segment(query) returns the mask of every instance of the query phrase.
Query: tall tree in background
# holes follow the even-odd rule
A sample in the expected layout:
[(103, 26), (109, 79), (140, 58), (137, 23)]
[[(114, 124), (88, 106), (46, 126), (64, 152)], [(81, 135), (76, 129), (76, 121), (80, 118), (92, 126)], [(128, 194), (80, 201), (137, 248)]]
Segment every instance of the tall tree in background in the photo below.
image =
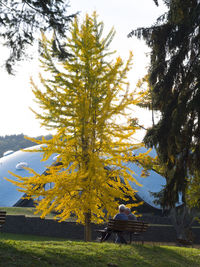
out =
[[(169, 206), (169, 202), (166, 197), (165, 192), (166, 188), (164, 187), (160, 192), (152, 193), (154, 197), (154, 202), (162, 207), (164, 213), (168, 214), (174, 227), (176, 232), (177, 242), (184, 240), (186, 244), (191, 244), (194, 240), (194, 235), (192, 229), (192, 224), (195, 218), (199, 217), (200, 197), (200, 188), (199, 184), (200, 180), (198, 171), (194, 171), (193, 175), (187, 179), (187, 188), (185, 192), (181, 190), (182, 196), (184, 193), (184, 202), (180, 201), (175, 204), (173, 201), (171, 206)], [(143, 79), (139, 80), (137, 86), (140, 92), (143, 92), (143, 97), (141, 102), (136, 105), (142, 108), (148, 108), (152, 113), (152, 121), (154, 126), (154, 116), (157, 117), (154, 110), (152, 108), (152, 89), (149, 80), (149, 75), (146, 75)], [(147, 170), (149, 169), (154, 171), (166, 179), (166, 185), (168, 185), (168, 181), (170, 181), (170, 177), (168, 177), (168, 167), (161, 161), (159, 155), (151, 161), (149, 165), (144, 166)]]
[(151, 49), (151, 62), (149, 70), (149, 79), (152, 90), (152, 108), (160, 111), (160, 119), (153, 127), (148, 130), (144, 140), (147, 145), (151, 147), (155, 147), (163, 164), (165, 165), (167, 173), (167, 185), (165, 191), (165, 199), (172, 207), (178, 200), (179, 192), (182, 192), (183, 202), (185, 202), (185, 192), (187, 185), (187, 177), (192, 176), (199, 169), (200, 149), (200, 65), (200, 4), (198, 0), (164, 0), (169, 9), (167, 13), (160, 17), (155, 25), (149, 28), (141, 28), (131, 32), (129, 36), (143, 37), (147, 44)]
[[(40, 77), (44, 88), (39, 89), (34, 83), (34, 92), (36, 99), (43, 111), (36, 114), (44, 126), (58, 131), (51, 140), (34, 141), (39, 144), (47, 144), (39, 150), (44, 152), (44, 160), (54, 153), (59, 155), (57, 161), (63, 164), (49, 167), (48, 175), (39, 175), (33, 171), (33, 177), (24, 178), (17, 176), (20, 181), (15, 183), (29, 197), (36, 199), (40, 196), (44, 196), (36, 207), (44, 216), (53, 210), (57, 211), (62, 221), (66, 219), (72, 214), (76, 214), (78, 222), (85, 224), (85, 241), (91, 240), (90, 226), (91, 222), (102, 223), (106, 218), (115, 214), (120, 201), (126, 201), (131, 197), (135, 200), (135, 192), (129, 184), (129, 180), (137, 183), (132, 172), (125, 163), (131, 161), (140, 162), (150, 158), (146, 155), (138, 155), (133, 158), (132, 150), (142, 146), (134, 143), (133, 135), (138, 127), (130, 126), (127, 115), (127, 108), (139, 101), (128, 89), (127, 74), (131, 66), (132, 56), (131, 52), (128, 60), (125, 65), (121, 58), (112, 59), (113, 55), (108, 49), (114, 35), (113, 28), (106, 37), (102, 37), (103, 29), (103, 23), (97, 21), (95, 12), (91, 18), (87, 15), (81, 26), (76, 18), (70, 30), (70, 35), (67, 40), (66, 47), (72, 56), (68, 60), (59, 64), (52, 57), (52, 41), (47, 40), (44, 35), (42, 41), (44, 50), (41, 61), (47, 76), (46, 78)], [(45, 191), (45, 184), (51, 182), (55, 184), (53, 188)], [(121, 117), (121, 124), (117, 122)]]
[(13, 73), (13, 64), (26, 56), (26, 48), (33, 43), (33, 41), (38, 39), (38, 32), (40, 35), (40, 30), (45, 31), (53, 29), (55, 33), (53, 46), (55, 51), (62, 57), (67, 57), (67, 52), (63, 49), (60, 38), (64, 37), (68, 28), (68, 24), (71, 20), (74, 15), (68, 15), (67, 12), (68, 5), (68, 1), (62, 0), (4, 0), (0, 0), (0, 36), (3, 40), (3, 44), (7, 46), (10, 50), (10, 55), (6, 62), (6, 68), (9, 73)]

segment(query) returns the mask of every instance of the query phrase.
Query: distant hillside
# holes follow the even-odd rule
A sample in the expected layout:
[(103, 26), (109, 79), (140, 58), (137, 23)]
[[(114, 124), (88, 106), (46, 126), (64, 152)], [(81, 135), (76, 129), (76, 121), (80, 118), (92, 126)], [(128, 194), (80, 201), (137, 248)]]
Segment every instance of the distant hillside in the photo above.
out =
[[(8, 151), (9, 150), (17, 151), (21, 149), (35, 145), (37, 144), (35, 143), (30, 141), (26, 139), (25, 139), (23, 134), (18, 134), (20, 135), (12, 135), (0, 136), (0, 157), (2, 157), (4, 152)], [(50, 135), (45, 136), (46, 139), (50, 139), (52, 136)], [(41, 141), (42, 136), (39, 136), (35, 138)]]

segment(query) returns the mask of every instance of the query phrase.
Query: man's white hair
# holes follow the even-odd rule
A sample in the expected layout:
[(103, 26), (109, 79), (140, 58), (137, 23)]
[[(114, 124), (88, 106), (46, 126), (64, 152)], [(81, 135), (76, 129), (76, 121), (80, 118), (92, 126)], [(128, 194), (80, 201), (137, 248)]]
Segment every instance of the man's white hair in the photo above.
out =
[(124, 204), (120, 204), (122, 205), (119, 205), (119, 210), (120, 212), (124, 212), (126, 210), (126, 206)]

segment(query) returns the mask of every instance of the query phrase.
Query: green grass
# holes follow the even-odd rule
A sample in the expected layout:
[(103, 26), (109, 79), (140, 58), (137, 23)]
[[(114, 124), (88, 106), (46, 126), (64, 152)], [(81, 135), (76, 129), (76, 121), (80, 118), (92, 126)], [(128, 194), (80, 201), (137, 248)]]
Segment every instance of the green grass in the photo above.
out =
[[(6, 211), (7, 213), (7, 215), (23, 215), (27, 217), (40, 217), (41, 213), (39, 213), (35, 214), (35, 208), (33, 207), (0, 207), (1, 212), (2, 211)], [(53, 213), (51, 213), (45, 216), (46, 219), (53, 219), (55, 216), (55, 214)], [(72, 222), (76, 221), (74, 217), (68, 219), (65, 221), (69, 221)]]
[(2, 233), (0, 236), (0, 266), (4, 266), (8, 267), (13, 266), (27, 267), (34, 266), (39, 266), (43, 267), (50, 266), (85, 267), (93, 267), (97, 266), (102, 267), (106, 266), (121, 267), (131, 267), (135, 266), (140, 267), (182, 267), (187, 266), (192, 267), (196, 267), (200, 266), (200, 250), (193, 248), (183, 248), (170, 246), (136, 245), (118, 245), (111, 243), (89, 243), (70, 241), (60, 239), (41, 237), (21, 235), (6, 234)]
[[(35, 208), (29, 207), (0, 207), (0, 210), (8, 212), (7, 213), (7, 215), (24, 215), (30, 217), (38, 217), (41, 215), (37, 214), (34, 214), (35, 210)], [(53, 217), (53, 214), (50, 214), (51, 217)]]

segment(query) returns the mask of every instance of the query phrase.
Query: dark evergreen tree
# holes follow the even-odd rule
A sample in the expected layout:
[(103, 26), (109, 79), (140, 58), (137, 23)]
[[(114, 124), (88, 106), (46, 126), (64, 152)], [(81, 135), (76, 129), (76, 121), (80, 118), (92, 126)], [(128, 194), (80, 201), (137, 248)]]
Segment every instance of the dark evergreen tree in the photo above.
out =
[(194, 170), (200, 170), (200, 66), (200, 0), (163, 0), (168, 7), (168, 12), (162, 15), (152, 27), (138, 29), (131, 32), (129, 38), (134, 35), (145, 40), (147, 44), (151, 49), (151, 62), (149, 70), (149, 79), (152, 90), (152, 103), (153, 109), (160, 111), (160, 120), (148, 130), (144, 140), (149, 147), (155, 147), (162, 162), (166, 168), (167, 185), (165, 189), (165, 201), (172, 206), (178, 199), (179, 192), (182, 192), (183, 201), (185, 202), (185, 192), (187, 185), (187, 177), (193, 174)]
[(45, 31), (53, 29), (55, 34), (54, 49), (62, 57), (66, 57), (67, 53), (60, 42), (61, 38), (65, 36), (69, 21), (74, 17), (74, 14), (70, 15), (67, 14), (68, 2), (69, 1), (61, 0), (0, 0), (0, 37), (2, 37), (4, 41), (4, 45), (8, 46), (10, 49), (10, 55), (6, 62), (6, 68), (9, 73), (13, 73), (13, 64), (17, 61), (21, 60), (26, 54), (26, 48), (33, 43), (34, 39), (38, 39), (38, 33), (40, 33), (40, 30)]

